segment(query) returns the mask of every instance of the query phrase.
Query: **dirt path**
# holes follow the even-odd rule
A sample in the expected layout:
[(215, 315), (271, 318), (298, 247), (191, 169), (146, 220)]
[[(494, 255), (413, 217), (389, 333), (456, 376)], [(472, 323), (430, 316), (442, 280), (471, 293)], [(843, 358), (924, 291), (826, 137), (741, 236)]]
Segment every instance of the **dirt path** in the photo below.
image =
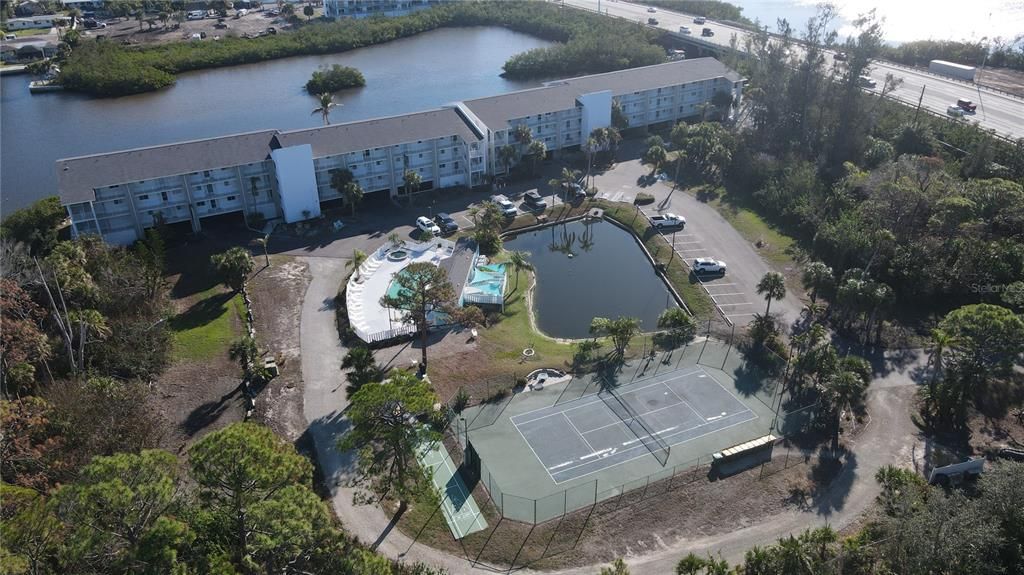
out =
[[(758, 524), (720, 535), (666, 542), (661, 550), (627, 558), (633, 573), (638, 575), (670, 573), (681, 556), (691, 551), (701, 554), (720, 553), (733, 564), (752, 546), (769, 544), (781, 537), (814, 526), (828, 524), (837, 529), (850, 525), (872, 506), (879, 491), (873, 477), (878, 468), (888, 464), (912, 465), (918, 453), (924, 453), (924, 440), (910, 419), (915, 384), (910, 375), (924, 363), (923, 353), (901, 353), (898, 358), (880, 358), (876, 368), (878, 376), (871, 386), (868, 398), (868, 412), (872, 420), (852, 444), (848, 462), (833, 484), (830, 493), (813, 509), (782, 513)], [(352, 458), (333, 449), (335, 441), (347, 428), (344, 411), (348, 404), (344, 390), (340, 362), (345, 352), (336, 330), (333, 300), (340, 282), (346, 276), (345, 259), (314, 257), (305, 259), (312, 279), (303, 302), (301, 327), (302, 369), (305, 386), (304, 411), (325, 479), (331, 491), (333, 508), (348, 531), (390, 557), (421, 562), (446, 569), (451, 573), (483, 573), (488, 571), (472, 567), (466, 560), (411, 541), (407, 536), (389, 527), (389, 519), (379, 507), (353, 505), (351, 490), (343, 486), (353, 466)], [(598, 569), (592, 566), (561, 571), (566, 574), (592, 574)]]

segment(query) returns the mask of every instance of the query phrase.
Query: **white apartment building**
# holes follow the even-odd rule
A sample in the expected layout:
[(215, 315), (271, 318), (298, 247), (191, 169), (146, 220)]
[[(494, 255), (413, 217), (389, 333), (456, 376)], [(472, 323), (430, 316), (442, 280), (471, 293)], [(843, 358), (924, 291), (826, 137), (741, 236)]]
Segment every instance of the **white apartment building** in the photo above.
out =
[(341, 201), (340, 193), (331, 186), (332, 171), (347, 168), (370, 199), (393, 201), (405, 195), (404, 174), (413, 170), (422, 178), (419, 193), (456, 186), (474, 187), (490, 183), (492, 176), (505, 172), (496, 151), (508, 143), (519, 146), (512, 135), (519, 124), (526, 124), (551, 153), (578, 149), (594, 129), (610, 126), (613, 104), (620, 106), (631, 127), (657, 126), (700, 115), (702, 106), (718, 91), (729, 91), (739, 105), (743, 82), (738, 74), (710, 57), (556, 81), (537, 88), (457, 103), (434, 110), (287, 132), (271, 130), (61, 160), (57, 162), (59, 195), (71, 218), (73, 235), (99, 234), (113, 244), (130, 244), (162, 218), (165, 223), (188, 222), (198, 233), (204, 218), (237, 212), (248, 223), (279, 218), (289, 223), (319, 216), (322, 202)]
[(324, 16), (331, 18), (366, 18), (374, 16), (392, 17), (405, 15), (410, 13), (429, 8), (440, 3), (454, 0), (324, 0)]

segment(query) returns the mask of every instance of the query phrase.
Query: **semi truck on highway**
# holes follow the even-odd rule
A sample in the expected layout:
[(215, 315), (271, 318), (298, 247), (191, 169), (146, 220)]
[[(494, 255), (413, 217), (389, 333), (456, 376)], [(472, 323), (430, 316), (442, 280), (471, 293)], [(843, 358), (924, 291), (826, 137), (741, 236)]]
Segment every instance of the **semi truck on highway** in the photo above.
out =
[(932, 60), (929, 64), (929, 71), (938, 74), (972, 82), (973, 82), (975, 77), (976, 69), (975, 67), (959, 64), (941, 60)]

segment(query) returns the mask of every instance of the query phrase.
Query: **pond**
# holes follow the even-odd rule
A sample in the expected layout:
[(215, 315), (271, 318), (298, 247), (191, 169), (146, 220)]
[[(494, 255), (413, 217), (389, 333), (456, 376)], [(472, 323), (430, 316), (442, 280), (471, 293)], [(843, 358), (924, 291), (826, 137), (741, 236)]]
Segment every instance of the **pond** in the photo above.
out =
[(537, 282), (533, 300), (533, 308), (539, 329), (551, 337), (578, 339), (588, 337), (590, 321), (595, 317), (615, 318), (621, 316), (631, 316), (641, 320), (641, 329), (648, 332), (656, 329), (657, 318), (666, 309), (677, 305), (664, 283), (656, 273), (631, 234), (602, 219), (566, 223), (523, 234), (504, 242), (505, 249), (531, 252), (529, 260), (535, 267)]

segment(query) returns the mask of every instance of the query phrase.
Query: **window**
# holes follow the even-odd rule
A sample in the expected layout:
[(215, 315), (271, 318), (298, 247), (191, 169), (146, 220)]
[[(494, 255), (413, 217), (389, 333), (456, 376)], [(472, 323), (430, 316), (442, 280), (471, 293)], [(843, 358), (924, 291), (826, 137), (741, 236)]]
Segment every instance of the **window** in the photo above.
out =
[(200, 201), (195, 204), (199, 207), (201, 207), (206, 205), (206, 202), (204, 201)]
[(369, 159), (371, 154), (370, 150), (365, 150), (363, 154), (363, 156), (364, 158)]
[(456, 170), (460, 169), (459, 168), (459, 162), (454, 162), (453, 167)]
[(423, 154), (421, 153), (419, 153), (418, 156), (419, 159), (422, 159), (423, 158)]
[(440, 165), (439, 163), (439, 168), (442, 168), (440, 169), (446, 168), (446, 164), (445, 163), (441, 163)]
[(223, 183), (225, 187), (229, 187), (230, 185), (230, 181), (224, 181)]
[(570, 120), (566, 120), (565, 125), (566, 128), (570, 128)]
[(213, 185), (211, 184), (207, 184), (207, 193), (212, 195), (214, 192)]
[(144, 201), (149, 199), (149, 195), (148, 194), (145, 194), (138, 196), (138, 198), (140, 201)]
[(204, 177), (209, 178), (211, 174), (210, 175), (210, 171), (207, 170), (203, 172)]
[(379, 166), (383, 163), (379, 160), (378, 159), (375, 163), (376, 166)]
[(236, 198), (236, 196), (232, 195), (233, 196), (228, 196), (226, 199), (226, 201), (234, 201)]
[(166, 202), (168, 200), (168, 196), (167, 192), (161, 192), (161, 197), (162, 201)]
[(121, 202), (122, 201), (118, 199), (116, 199), (112, 201), (114, 205), (119, 205)]
[(211, 209), (216, 209), (217, 207), (217, 203), (216, 205), (217, 200), (213, 199), (210, 201)]

